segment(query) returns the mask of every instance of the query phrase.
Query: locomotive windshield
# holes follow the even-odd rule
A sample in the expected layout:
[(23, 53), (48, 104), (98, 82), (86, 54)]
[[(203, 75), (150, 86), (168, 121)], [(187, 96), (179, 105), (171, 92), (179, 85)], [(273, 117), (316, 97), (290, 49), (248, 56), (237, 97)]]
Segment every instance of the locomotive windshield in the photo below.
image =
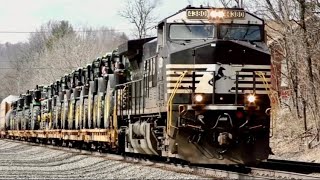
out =
[(208, 24), (172, 24), (170, 27), (170, 39), (181, 40), (204, 39), (213, 38), (214, 36), (214, 25)]
[(227, 25), (221, 25), (220, 28), (220, 33), (219, 37), (220, 39), (235, 40), (254, 41), (262, 41), (262, 30), (260, 26), (246, 25), (238, 25), (234, 24), (230, 25), (231, 24)]

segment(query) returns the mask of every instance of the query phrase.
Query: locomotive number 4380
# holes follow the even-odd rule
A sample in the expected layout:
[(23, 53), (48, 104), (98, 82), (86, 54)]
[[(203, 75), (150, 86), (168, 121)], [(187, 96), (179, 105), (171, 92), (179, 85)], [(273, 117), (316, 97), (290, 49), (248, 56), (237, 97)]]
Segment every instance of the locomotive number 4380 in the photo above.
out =
[(187, 10), (186, 13), (188, 19), (212, 19), (216, 18), (231, 19), (245, 18), (246, 13), (245, 12), (244, 10), (229, 10), (223, 9), (225, 10), (215, 9), (189, 9), (191, 10)]

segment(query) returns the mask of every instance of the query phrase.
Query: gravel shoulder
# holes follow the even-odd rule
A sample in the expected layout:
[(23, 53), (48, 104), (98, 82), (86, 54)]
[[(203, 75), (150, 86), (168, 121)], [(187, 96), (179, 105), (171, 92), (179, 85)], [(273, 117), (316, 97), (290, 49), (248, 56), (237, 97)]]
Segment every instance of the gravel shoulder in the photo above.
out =
[(40, 146), (32, 146), (24, 143), (8, 141), (0, 139), (0, 179), (138, 179), (196, 179), (203, 178), (200, 176), (180, 173), (132, 163), (128, 163), (120, 161), (105, 159), (107, 158), (93, 156), (53, 149)]

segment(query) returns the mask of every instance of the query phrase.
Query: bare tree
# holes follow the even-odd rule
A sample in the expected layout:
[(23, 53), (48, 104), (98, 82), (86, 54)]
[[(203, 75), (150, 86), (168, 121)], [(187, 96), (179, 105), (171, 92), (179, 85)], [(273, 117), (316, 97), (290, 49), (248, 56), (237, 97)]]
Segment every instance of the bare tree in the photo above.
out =
[[(223, 6), (222, 7), (228, 8), (236, 6), (237, 7), (242, 7), (242, 4), (243, 0), (220, 0), (216, 1), (208, 0), (200, 0), (200, 4), (203, 5), (208, 6), (219, 7)], [(189, 3), (190, 5), (190, 1), (188, 1)]]
[[(291, 92), (290, 101), (290, 109), (295, 109), (295, 112), (290, 112), (292, 118), (288, 119), (288, 121), (297, 123), (299, 128), (294, 134), (297, 136), (302, 133), (311, 133), (319, 139), (320, 129), (320, 115), (319, 111), (320, 101), (319, 97), (320, 79), (319, 63), (320, 57), (320, 45), (319, 41), (320, 37), (319, 28), (320, 26), (318, 12), (319, 6), (318, 1), (296, 0), (263, 0), (265, 1), (256, 0), (257, 9), (262, 16), (267, 19), (268, 38), (273, 40), (270, 47), (281, 54), (282, 63), (287, 67), (281, 71), (282, 75), (286, 78), (288, 83), (285, 87)], [(286, 122), (282, 118), (282, 122)]]
[(126, 0), (125, 6), (124, 6), (123, 10), (119, 11), (119, 15), (126, 19), (131, 23), (134, 24), (135, 28), (134, 35), (138, 38), (143, 38), (149, 36), (148, 32), (151, 28), (152, 30), (152, 25), (154, 24), (156, 19), (154, 13), (155, 10), (159, 2), (160, 1), (154, 0)]
[[(77, 33), (72, 30), (71, 25), (64, 23), (65, 28), (57, 26), (51, 21), (51, 22), (44, 24), (37, 32), (32, 34), (27, 43), (19, 44), (9, 44), (0, 46), (1, 55), (7, 57), (9, 71), (3, 72), (2, 84), (0, 88), (0, 98), (3, 98), (11, 94), (16, 94), (25, 93), (27, 89), (32, 89), (37, 85), (45, 84), (49, 85), (66, 73), (70, 73), (78, 67), (82, 67), (89, 63), (91, 63), (96, 57), (105, 55), (108, 52), (113, 50), (127, 39), (126, 35), (107, 27), (103, 27), (95, 29), (88, 27), (84, 27)], [(55, 27), (52, 29), (49, 27)], [(54, 29), (56, 31), (50, 31)]]

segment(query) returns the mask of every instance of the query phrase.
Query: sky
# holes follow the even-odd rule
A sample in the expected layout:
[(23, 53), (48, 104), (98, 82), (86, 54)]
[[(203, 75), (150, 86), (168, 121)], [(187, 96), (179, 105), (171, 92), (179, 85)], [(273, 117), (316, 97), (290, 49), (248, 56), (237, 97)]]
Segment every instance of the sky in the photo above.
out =
[[(130, 36), (133, 27), (127, 20), (120, 17), (118, 13), (124, 5), (124, 0), (0, 0), (0, 43), (11, 42), (9, 43), (25, 42), (28, 40), (29, 34), (23, 32), (33, 32), (41, 26), (50, 20), (68, 20), (75, 28), (83, 26), (97, 27), (104, 26), (110, 27), (122, 32), (124, 32)], [(200, 5), (190, 0), (161, 0), (158, 6), (156, 14), (159, 19), (160, 20), (184, 8), (191, 2), (195, 5)]]

